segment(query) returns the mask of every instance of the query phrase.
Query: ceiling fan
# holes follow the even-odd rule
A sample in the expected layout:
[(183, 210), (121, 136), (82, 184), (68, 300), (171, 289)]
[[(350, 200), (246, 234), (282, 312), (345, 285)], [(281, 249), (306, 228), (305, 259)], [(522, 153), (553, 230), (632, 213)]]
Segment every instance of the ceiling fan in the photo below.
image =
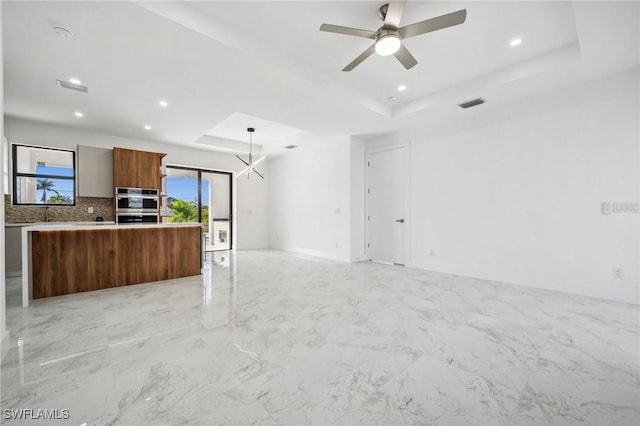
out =
[(367, 30), (322, 23), (320, 30), (322, 31), (371, 39), (376, 42), (345, 67), (342, 71), (350, 71), (370, 56), (375, 52), (382, 56), (394, 55), (407, 70), (416, 65), (417, 61), (400, 40), (446, 28), (464, 23), (466, 18), (466, 9), (464, 9), (437, 17), (401, 27), (399, 26), (406, 0), (393, 0), (379, 8), (379, 16), (385, 23), (376, 31)]

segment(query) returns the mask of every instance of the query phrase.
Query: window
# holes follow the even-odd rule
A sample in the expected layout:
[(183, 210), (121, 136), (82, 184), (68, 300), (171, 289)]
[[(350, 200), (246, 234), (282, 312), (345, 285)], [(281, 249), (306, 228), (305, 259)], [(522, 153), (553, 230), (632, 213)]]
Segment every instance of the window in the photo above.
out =
[(75, 205), (75, 152), (67, 150), (19, 145), (13, 145), (13, 204), (32, 205)]

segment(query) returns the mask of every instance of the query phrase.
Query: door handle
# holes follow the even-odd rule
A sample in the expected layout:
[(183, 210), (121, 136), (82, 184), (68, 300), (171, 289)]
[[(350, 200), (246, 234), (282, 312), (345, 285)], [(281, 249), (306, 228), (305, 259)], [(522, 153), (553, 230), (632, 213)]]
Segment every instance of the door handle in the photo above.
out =
[(399, 223), (403, 223), (405, 222), (404, 219), (396, 219), (398, 220), (394, 220)]

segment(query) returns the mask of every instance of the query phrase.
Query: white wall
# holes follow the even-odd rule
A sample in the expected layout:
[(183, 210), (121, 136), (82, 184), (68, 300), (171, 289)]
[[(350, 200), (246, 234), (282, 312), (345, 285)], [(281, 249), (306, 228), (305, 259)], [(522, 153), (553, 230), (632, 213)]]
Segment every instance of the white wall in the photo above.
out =
[[(236, 201), (237, 207), (235, 216), (237, 224), (237, 229), (236, 236), (237, 242), (236, 246), (240, 249), (253, 249), (268, 248), (269, 244), (268, 219), (269, 215), (268, 202), (268, 192), (270, 176), (270, 171), (267, 161), (262, 161), (257, 168), (265, 176), (264, 180), (254, 173), (247, 179), (247, 175), (236, 178), (236, 185), (234, 189), (236, 192)], [(247, 167), (242, 164), (243, 168)], [(233, 158), (238, 162), (237, 158)]]
[[(8, 351), (10, 345), (9, 340), (9, 334), (6, 329), (5, 275), (5, 237), (4, 214), (0, 214), (0, 219), (0, 363)], [(4, 111), (3, 104), (3, 73), (2, 66), (0, 66), (0, 116), (2, 116)], [(0, 1), (0, 64), (2, 64), (3, 55), (2, 32), (2, 4)], [(4, 143), (2, 143), (0, 150), (0, 164), (4, 164), (6, 152), (4, 150)], [(0, 199), (0, 211), (4, 212), (4, 195)], [(4, 133), (4, 125), (0, 121), (0, 139)], [(3, 173), (1, 178), (3, 181), (1, 186), (5, 189), (5, 180), (7, 176)]]
[[(488, 125), (457, 131), (453, 123), (445, 123), (438, 129), (419, 129), (411, 131), (411, 245), (409, 266), (634, 303), (639, 303), (640, 215), (624, 214), (605, 216), (600, 214), (600, 203), (604, 201), (640, 201), (639, 105), (638, 69), (553, 93), (547, 93), (516, 104), (485, 110)], [(374, 138), (368, 141), (368, 147), (394, 143), (405, 138), (404, 134)], [(613, 279), (613, 267), (624, 268), (624, 279)], [(508, 121), (496, 122), (496, 114), (512, 118)]]
[(351, 233), (350, 248), (351, 252), (350, 259), (353, 262), (364, 260), (366, 258), (365, 243), (365, 193), (366, 189), (365, 174), (365, 156), (366, 140), (362, 137), (351, 137), (350, 150), (350, 216), (350, 235)]
[[(170, 164), (184, 165), (212, 169), (238, 172), (245, 167), (234, 155), (150, 141), (128, 139), (63, 127), (11, 117), (5, 117), (5, 134), (11, 143), (27, 144), (75, 149), (79, 145), (107, 148), (119, 147), (124, 148), (167, 153), (165, 161)], [(268, 161), (260, 163), (260, 170), (265, 172), (265, 180), (252, 176), (250, 180), (238, 178), (234, 189), (236, 200), (236, 211), (234, 215), (236, 228), (236, 248), (241, 250), (264, 248), (268, 246), (267, 230), (268, 204), (267, 192), (269, 176)], [(241, 212), (252, 212), (246, 215)]]
[(269, 241), (272, 248), (313, 255), (343, 261), (351, 261), (350, 238), (350, 142), (348, 137), (307, 134), (295, 143), (300, 147), (284, 156), (270, 160), (269, 201)]

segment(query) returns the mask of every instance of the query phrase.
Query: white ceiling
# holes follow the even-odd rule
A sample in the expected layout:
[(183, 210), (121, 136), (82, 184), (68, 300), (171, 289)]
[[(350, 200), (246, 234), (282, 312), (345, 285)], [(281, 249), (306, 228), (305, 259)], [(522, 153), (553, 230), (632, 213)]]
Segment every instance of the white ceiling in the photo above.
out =
[[(371, 44), (370, 40), (319, 32), (320, 24), (327, 23), (376, 30), (381, 24), (376, 11), (384, 1), (312, 1), (76, 2), (3, 2), (5, 114), (107, 133), (235, 152), (246, 150), (246, 128), (251, 117), (268, 154), (275, 155), (284, 152), (283, 146), (308, 132), (350, 135), (385, 133), (433, 120), (474, 114), (457, 108), (456, 104), (481, 95), (489, 101), (481, 109), (639, 66), (639, 2), (407, 1), (402, 26), (464, 8), (468, 11), (465, 24), (404, 41), (419, 63), (408, 72), (392, 57), (372, 56), (349, 74), (340, 70)], [(89, 87), (88, 95), (59, 88), (54, 80), (76, 77)], [(63, 25), (75, 33), (65, 40), (54, 33), (52, 25)], [(511, 48), (508, 42), (517, 36), (524, 40), (518, 48)], [(160, 99), (170, 102), (167, 108), (157, 106)], [(81, 120), (72, 114), (79, 110), (85, 114)], [(405, 92), (396, 91), (399, 84), (408, 86)]]

